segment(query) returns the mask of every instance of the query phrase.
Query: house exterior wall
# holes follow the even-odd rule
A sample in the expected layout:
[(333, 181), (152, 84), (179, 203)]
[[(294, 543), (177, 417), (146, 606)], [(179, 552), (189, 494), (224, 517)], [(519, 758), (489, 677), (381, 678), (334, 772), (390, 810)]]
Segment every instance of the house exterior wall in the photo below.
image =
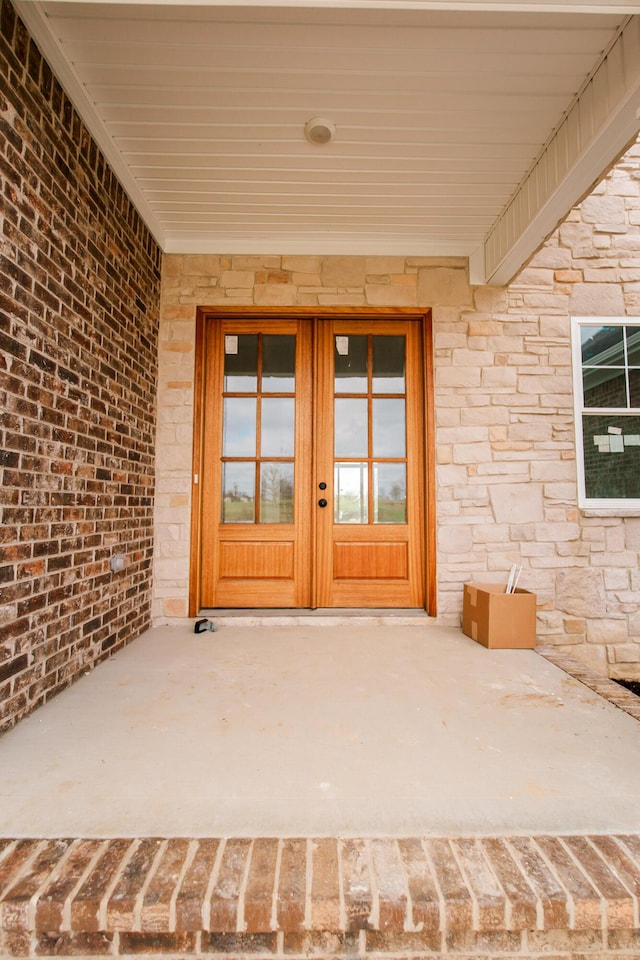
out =
[(195, 316), (198, 305), (432, 307), (435, 350), (435, 381), (438, 617), (445, 624), (459, 623), (464, 581), (505, 580), (513, 562), (524, 565), (520, 585), (538, 594), (538, 639), (567, 649), (606, 675), (640, 678), (640, 516), (598, 515), (578, 509), (570, 341), (571, 315), (640, 315), (640, 148), (636, 146), (550, 237), (527, 266), (507, 288), (469, 287), (466, 261), (394, 257), (235, 256), (168, 256), (164, 257), (160, 333), (158, 464), (154, 616), (159, 622), (187, 616)]
[[(138, 635), (150, 622), (152, 557), (158, 315), (161, 253), (7, 0), (2, 0), (0, 39), (0, 336), (0, 473), (0, 731), (9, 726), (104, 657)], [(118, 551), (127, 556), (123, 572), (111, 574), (108, 558)]]

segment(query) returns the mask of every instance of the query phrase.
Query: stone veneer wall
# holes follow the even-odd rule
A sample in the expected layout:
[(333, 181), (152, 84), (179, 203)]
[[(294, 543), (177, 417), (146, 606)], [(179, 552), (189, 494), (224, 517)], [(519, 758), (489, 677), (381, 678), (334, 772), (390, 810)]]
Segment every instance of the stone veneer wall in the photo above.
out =
[(636, 146), (556, 231), (508, 288), (469, 287), (466, 261), (392, 257), (243, 256), (165, 256), (161, 307), (155, 613), (157, 621), (186, 616), (187, 608), (195, 314), (197, 305), (432, 306), (435, 338), (439, 620), (444, 623), (459, 623), (464, 581), (505, 580), (512, 562), (523, 564), (521, 585), (538, 593), (539, 602), (538, 634), (541, 640), (569, 650), (606, 675), (640, 677), (640, 512), (634, 517), (588, 515), (577, 508), (569, 325), (571, 315), (640, 315), (640, 148)]
[[(150, 621), (152, 557), (158, 314), (160, 287), (160, 251), (7, 0), (0, 0), (0, 188), (3, 196), (0, 212), (0, 473), (0, 731), (8, 727), (98, 661), (140, 634)], [(126, 555), (125, 571), (111, 574), (108, 558), (117, 551)]]

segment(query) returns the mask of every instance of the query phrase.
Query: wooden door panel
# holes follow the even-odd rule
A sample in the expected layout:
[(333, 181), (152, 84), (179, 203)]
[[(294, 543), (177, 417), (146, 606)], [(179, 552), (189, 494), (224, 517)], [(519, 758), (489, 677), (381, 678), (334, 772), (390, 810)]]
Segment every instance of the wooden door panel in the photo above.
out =
[(257, 541), (240, 543), (221, 540), (219, 555), (219, 579), (235, 578), (256, 579), (284, 579), (293, 580), (295, 572), (295, 541), (283, 542)]
[(378, 580), (346, 581), (335, 581), (332, 590), (332, 607), (345, 609), (352, 608), (374, 608), (383, 609), (420, 607), (420, 604), (407, 581), (386, 581)]
[(383, 580), (407, 580), (409, 572), (407, 549), (407, 544), (384, 541), (377, 543), (347, 543), (335, 540), (333, 551), (333, 574), (335, 579), (360, 580), (366, 579)]
[(292, 581), (286, 581), (269, 579), (253, 580), (243, 577), (237, 579), (227, 578), (219, 580), (216, 587), (216, 607), (233, 609), (270, 608), (296, 608), (304, 605), (299, 602), (296, 584)]

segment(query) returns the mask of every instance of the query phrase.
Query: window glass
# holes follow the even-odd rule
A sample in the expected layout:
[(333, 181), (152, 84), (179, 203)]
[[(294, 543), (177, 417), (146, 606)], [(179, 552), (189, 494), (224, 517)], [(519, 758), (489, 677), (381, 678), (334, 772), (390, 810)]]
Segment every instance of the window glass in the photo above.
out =
[(294, 465), (290, 462), (271, 462), (263, 461), (260, 466), (260, 523), (293, 523), (293, 515)]
[(338, 336), (335, 339), (334, 353), (335, 371), (335, 393), (367, 393), (368, 387), (368, 338), (364, 336)]
[(601, 367), (583, 367), (583, 394), (585, 407), (611, 407), (618, 408), (627, 406), (627, 396), (626, 377), (624, 369)]
[(406, 490), (406, 467), (404, 463), (373, 463), (373, 503), (374, 523), (406, 523), (407, 515)]
[(278, 393), (295, 392), (295, 335), (264, 335), (262, 339), (262, 393), (280, 392)]
[(630, 367), (636, 366), (640, 368), (640, 327), (625, 327), (625, 331), (627, 344), (627, 360)]
[(597, 415), (585, 415), (582, 419), (586, 494), (588, 498), (601, 499), (640, 499), (640, 417), (621, 417)]
[(406, 449), (405, 434), (405, 399), (375, 398), (373, 402), (373, 455), (377, 457), (404, 457)]
[(223, 463), (223, 488), (222, 523), (253, 523), (255, 519), (255, 463), (237, 462)]
[(294, 450), (294, 414), (295, 410), (293, 398), (263, 398), (262, 403), (261, 432), (261, 457), (286, 457), (293, 456)]
[(339, 524), (351, 523), (356, 524), (366, 524), (368, 520), (368, 465), (364, 463), (335, 463), (334, 490), (334, 523)]
[(339, 458), (355, 458), (368, 456), (368, 401), (364, 399), (335, 398), (335, 456)]
[(581, 331), (582, 355), (582, 361), (584, 365), (624, 365), (623, 328), (618, 326), (584, 325)]
[(257, 388), (258, 340), (257, 335), (252, 334), (248, 335), (225, 335), (224, 375), (224, 392), (255, 392)]
[(405, 336), (373, 336), (373, 379), (372, 384), (374, 393), (404, 393), (405, 387)]
[(251, 457), (256, 455), (256, 406), (257, 402), (255, 397), (226, 397), (223, 402), (223, 457)]

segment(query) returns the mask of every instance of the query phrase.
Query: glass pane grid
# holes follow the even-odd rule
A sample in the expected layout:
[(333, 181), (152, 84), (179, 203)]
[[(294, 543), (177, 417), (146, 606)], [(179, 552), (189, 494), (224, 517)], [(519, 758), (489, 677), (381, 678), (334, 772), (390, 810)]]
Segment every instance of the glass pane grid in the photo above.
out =
[(273, 334), (228, 334), (224, 339), (223, 430), (222, 463), (222, 523), (293, 523), (295, 412), (295, 335)]
[(335, 459), (334, 522), (358, 524), (407, 523), (406, 471), (406, 408), (405, 337), (369, 335), (360, 337), (336, 336), (334, 349), (335, 367), (334, 390), (334, 455)]

